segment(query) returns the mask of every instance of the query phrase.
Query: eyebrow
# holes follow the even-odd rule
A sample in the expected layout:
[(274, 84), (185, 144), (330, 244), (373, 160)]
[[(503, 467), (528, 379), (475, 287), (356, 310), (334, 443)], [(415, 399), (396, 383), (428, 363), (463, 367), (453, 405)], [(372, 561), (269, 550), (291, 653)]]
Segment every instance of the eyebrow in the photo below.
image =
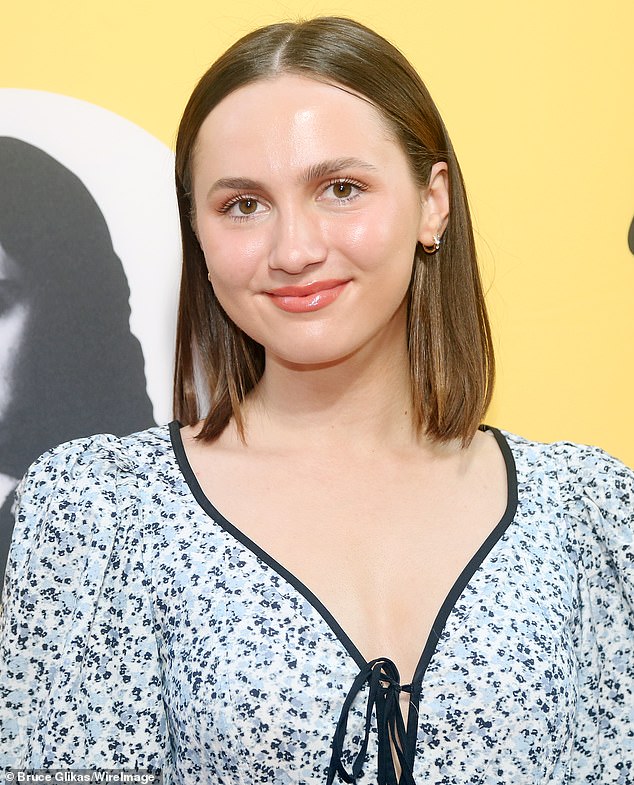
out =
[[(306, 183), (337, 173), (344, 169), (354, 168), (374, 172), (378, 171), (377, 167), (356, 157), (341, 157), (335, 159), (327, 160), (311, 165), (300, 174), (299, 182)], [(217, 191), (225, 189), (242, 191), (259, 190), (263, 185), (259, 182), (250, 178), (239, 177), (221, 178), (214, 182), (208, 192), (208, 197)]]
[(309, 166), (302, 175), (300, 179), (304, 182), (309, 182), (316, 179), (333, 174), (343, 169), (354, 168), (358, 168), (370, 171), (377, 171), (377, 167), (369, 163), (355, 157), (342, 157), (337, 159), (328, 160)]

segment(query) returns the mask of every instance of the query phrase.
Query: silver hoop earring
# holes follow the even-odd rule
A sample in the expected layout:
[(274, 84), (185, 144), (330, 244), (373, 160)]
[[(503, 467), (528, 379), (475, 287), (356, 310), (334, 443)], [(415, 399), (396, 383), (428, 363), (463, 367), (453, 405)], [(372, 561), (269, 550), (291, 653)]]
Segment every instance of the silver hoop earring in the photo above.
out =
[(433, 246), (427, 246), (423, 245), (423, 248), (426, 253), (431, 255), (435, 253), (439, 250), (441, 243), (441, 237), (439, 233), (435, 233), (433, 236)]

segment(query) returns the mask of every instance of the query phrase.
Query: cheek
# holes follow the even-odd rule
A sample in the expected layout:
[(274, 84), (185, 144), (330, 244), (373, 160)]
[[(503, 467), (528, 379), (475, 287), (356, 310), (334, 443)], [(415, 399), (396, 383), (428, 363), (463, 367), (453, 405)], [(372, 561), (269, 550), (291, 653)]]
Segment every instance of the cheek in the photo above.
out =
[(373, 231), (372, 226), (364, 222), (344, 227), (339, 240), (344, 243), (349, 249), (357, 253), (366, 251), (373, 243)]
[(413, 262), (417, 242), (420, 217), (420, 211), (413, 208), (416, 200), (414, 194), (409, 200), (399, 200), (392, 198), (378, 199), (366, 213), (350, 216), (348, 220), (338, 221), (330, 227), (330, 239), (332, 243), (352, 254), (360, 267), (376, 270), (377, 266), (389, 261), (394, 264), (408, 264)]
[(249, 237), (241, 236), (236, 231), (235, 236), (231, 236), (220, 239), (216, 237), (209, 238), (201, 237), (201, 244), (214, 289), (234, 290), (242, 288), (252, 282), (260, 266), (265, 253), (263, 239), (253, 236)]
[(413, 225), (396, 219), (388, 220), (378, 217), (374, 220), (367, 220), (338, 227), (336, 234), (331, 236), (334, 245), (338, 246), (355, 264), (358, 269), (391, 278), (399, 274), (409, 282), (417, 243), (416, 233), (409, 227)]

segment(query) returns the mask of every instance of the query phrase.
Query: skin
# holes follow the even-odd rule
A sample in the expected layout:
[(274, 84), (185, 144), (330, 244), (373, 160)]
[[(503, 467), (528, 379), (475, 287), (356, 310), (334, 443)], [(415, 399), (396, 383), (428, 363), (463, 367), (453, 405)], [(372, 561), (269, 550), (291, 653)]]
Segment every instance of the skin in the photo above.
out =
[[(388, 330), (403, 335), (405, 312), (404, 304), (417, 240), (428, 234), (427, 223), (440, 224), (439, 208), (446, 214), (445, 164), (436, 167), (439, 196), (424, 195), (413, 182), (406, 159), (390, 138), (372, 106), (333, 86), (287, 76), (272, 83), (251, 85), (231, 95), (202, 123), (194, 163), (194, 188), (197, 232), (208, 263), (210, 278), (219, 300), (242, 329), (266, 347), (271, 360), (291, 366), (319, 365), (338, 361), (370, 346)], [(306, 284), (325, 279), (350, 280), (336, 306), (298, 318), (270, 306), (270, 298), (263, 293), (280, 286)], [(270, 91), (276, 107), (253, 145), (254, 121), (258, 113), (266, 113)], [(312, 176), (311, 166), (352, 158), (359, 162)], [(253, 185), (239, 189), (222, 186), (223, 180), (246, 175)], [(298, 96), (309, 96), (307, 107), (298, 108)], [(351, 123), (361, 120), (363, 124), (354, 134)], [(368, 126), (376, 132), (371, 137), (360, 130)]]
[[(200, 130), (193, 163), (195, 225), (216, 294), (230, 317), (265, 348), (266, 368), (261, 381), (244, 403), (248, 444), (242, 443), (232, 422), (213, 444), (195, 441), (199, 425), (182, 430), (187, 453), (204, 491), (223, 514), (292, 572), (320, 598), (367, 659), (386, 655), (397, 664), (404, 684), (411, 679), (434, 618), (454, 581), (501, 517), (506, 505), (506, 472), (499, 449), (490, 433), (478, 432), (466, 450), (455, 443), (437, 445), (416, 433), (412, 423), (406, 324), (406, 296), (417, 241), (431, 247), (434, 233), (445, 229), (448, 213), (446, 165), (434, 166), (428, 188), (420, 189), (413, 179), (405, 156), (372, 104), (338, 86), (286, 75), (248, 85), (225, 98), (207, 117)], [(278, 308), (267, 293), (272, 288), (334, 279), (347, 282), (340, 295), (326, 307), (306, 313), (288, 313)]]

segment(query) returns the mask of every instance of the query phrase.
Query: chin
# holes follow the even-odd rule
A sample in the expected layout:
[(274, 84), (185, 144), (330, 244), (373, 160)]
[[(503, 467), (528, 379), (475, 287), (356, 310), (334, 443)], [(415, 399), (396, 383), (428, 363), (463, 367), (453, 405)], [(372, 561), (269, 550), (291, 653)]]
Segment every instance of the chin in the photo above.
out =
[(276, 358), (279, 364), (289, 369), (295, 370), (299, 372), (307, 372), (323, 370), (328, 368), (335, 367), (343, 362), (345, 358), (325, 360), (297, 361), (281, 358)]
[(294, 346), (287, 350), (272, 348), (266, 351), (267, 357), (271, 357), (277, 363), (286, 367), (309, 371), (332, 367), (344, 362), (356, 353), (356, 348), (342, 347), (338, 351), (336, 346), (328, 345), (324, 340), (320, 346), (304, 347)]

